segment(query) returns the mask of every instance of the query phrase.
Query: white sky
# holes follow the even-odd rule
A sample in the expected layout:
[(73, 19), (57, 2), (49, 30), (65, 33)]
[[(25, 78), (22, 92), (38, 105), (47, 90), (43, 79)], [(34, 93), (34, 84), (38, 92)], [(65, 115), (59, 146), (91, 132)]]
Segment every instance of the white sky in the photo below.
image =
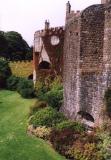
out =
[[(50, 22), (52, 27), (64, 25), (65, 21), (65, 16), (66, 2), (69, 0), (0, 0), (0, 30), (7, 31), (16, 31), (22, 34), (23, 38), (31, 45), (33, 44), (33, 36), (35, 31), (44, 28), (44, 21), (48, 18)], [(72, 10), (82, 10), (86, 8), (88, 6), (93, 4), (97, 4), (101, 2), (101, 0), (70, 0), (70, 2), (72, 6)]]

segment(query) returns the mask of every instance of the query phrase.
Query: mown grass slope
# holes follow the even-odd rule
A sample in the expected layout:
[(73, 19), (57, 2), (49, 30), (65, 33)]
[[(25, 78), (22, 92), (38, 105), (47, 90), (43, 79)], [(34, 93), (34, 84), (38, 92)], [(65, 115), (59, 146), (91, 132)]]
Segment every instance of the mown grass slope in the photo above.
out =
[(62, 157), (51, 148), (47, 143), (40, 139), (28, 136), (26, 133), (27, 119), (27, 117), (29, 110), (30, 105), (34, 103), (35, 100), (33, 99), (28, 100), (26, 99), (21, 98), (19, 94), (18, 93), (4, 90), (0, 91), (0, 160), (64, 160), (66, 159)]

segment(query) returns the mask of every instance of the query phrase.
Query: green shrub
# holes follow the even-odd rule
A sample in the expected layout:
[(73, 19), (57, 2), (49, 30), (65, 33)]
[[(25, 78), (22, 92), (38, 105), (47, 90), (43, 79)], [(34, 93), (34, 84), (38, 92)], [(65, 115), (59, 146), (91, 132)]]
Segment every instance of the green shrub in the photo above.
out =
[(39, 110), (44, 108), (47, 107), (47, 103), (44, 101), (40, 101), (36, 100), (36, 103), (35, 101), (34, 106), (33, 104), (30, 108), (29, 116), (33, 115), (34, 114)]
[(50, 127), (54, 127), (56, 124), (61, 122), (66, 119), (63, 114), (58, 112), (52, 108), (51, 107), (47, 107), (45, 108), (40, 110), (34, 115), (29, 119), (29, 124), (31, 124), (35, 127), (42, 126)]
[(62, 90), (63, 88), (62, 81), (62, 77), (60, 76), (56, 76), (50, 85), (50, 90)]
[(19, 81), (17, 90), (23, 98), (32, 98), (34, 95), (34, 86), (33, 81), (23, 78)]
[(59, 76), (57, 76), (52, 82), (51, 77), (47, 77), (43, 80), (38, 80), (35, 85), (35, 94), (38, 99), (42, 100), (47, 101), (47, 102), (49, 105), (50, 106), (57, 109), (58, 111), (62, 103), (63, 97), (63, 93), (62, 78)]
[(80, 123), (79, 122), (75, 122), (67, 120), (62, 122), (58, 124), (57, 123), (56, 129), (59, 130), (70, 129), (74, 131), (75, 132), (79, 132), (80, 133), (85, 131), (85, 127)]
[(2, 88), (6, 87), (6, 81), (9, 76), (11, 76), (11, 71), (8, 64), (8, 61), (5, 60), (0, 58), (0, 88)]
[(111, 145), (111, 133), (106, 131), (98, 131), (100, 132), (96, 133), (100, 140), (98, 144), (97, 145), (97, 146), (99, 150), (99, 152), (102, 156), (104, 160), (108, 160), (109, 159), (110, 160), (111, 158), (111, 149), (110, 151)]
[(37, 98), (41, 100), (45, 98), (43, 98), (44, 96), (44, 95), (48, 90), (48, 89), (44, 82), (42, 81), (37, 81), (35, 85), (35, 94)]
[(45, 94), (44, 98), (45, 102), (46, 100), (49, 105), (50, 106), (58, 110), (59, 110), (62, 104), (63, 98), (63, 90), (54, 90), (54, 89), (50, 91)]
[(7, 79), (7, 88), (10, 90), (17, 90), (17, 88), (20, 78), (13, 75), (11, 76)]

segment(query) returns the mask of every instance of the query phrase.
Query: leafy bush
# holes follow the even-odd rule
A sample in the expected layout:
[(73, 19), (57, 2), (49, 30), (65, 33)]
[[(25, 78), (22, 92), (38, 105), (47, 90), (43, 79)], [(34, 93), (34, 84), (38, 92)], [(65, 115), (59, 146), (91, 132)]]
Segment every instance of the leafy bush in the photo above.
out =
[(52, 90), (48, 92), (47, 92), (44, 97), (44, 100), (47, 101), (47, 102), (49, 105), (50, 106), (58, 110), (59, 110), (62, 104), (63, 98), (63, 90)]
[(43, 98), (44, 96), (44, 95), (48, 90), (48, 89), (44, 82), (42, 81), (37, 81), (35, 85), (35, 94), (37, 98), (41, 100), (45, 98)]
[(51, 84), (50, 82), (50, 90), (62, 90), (63, 88), (62, 81), (62, 77), (60, 76), (56, 76), (54, 80), (53, 80)]
[(55, 78), (50, 85), (50, 91), (49, 91), (45, 94), (44, 98), (47, 102), (49, 105), (50, 106), (58, 110), (59, 110), (62, 104), (63, 100), (63, 93), (62, 78), (59, 76), (55, 77)]
[(33, 115), (34, 114), (39, 110), (44, 108), (47, 107), (47, 103), (44, 101), (40, 101), (36, 100), (36, 103), (35, 101), (34, 106), (33, 104), (30, 108), (29, 116)]
[(111, 136), (110, 132), (104, 131), (105, 132), (101, 131), (98, 131), (100, 132), (96, 133), (100, 140), (98, 144), (97, 144), (99, 151), (99, 152), (102, 156), (104, 160), (106, 160), (111, 159), (111, 148), (110, 150), (111, 146)]
[(7, 88), (10, 90), (17, 90), (17, 88), (20, 78), (13, 75), (11, 76), (7, 79)]
[(31, 117), (30, 116), (29, 123), (30, 124), (31, 124), (35, 127), (44, 126), (49, 127), (53, 127), (58, 123), (59, 123), (64, 120), (66, 119), (63, 114), (58, 112), (52, 108), (50, 107), (46, 107), (46, 108), (39, 110), (36, 114)]
[(61, 77), (58, 76), (52, 81), (50, 77), (45, 78), (45, 79), (40, 81), (40, 80), (36, 82), (35, 89), (35, 93), (38, 99), (42, 100), (47, 101), (47, 102), (49, 105), (50, 106), (58, 110), (59, 110), (60, 107), (62, 103), (63, 97), (63, 89)]
[(103, 158), (101, 154), (100, 154), (96, 144), (94, 143), (89, 143), (83, 144), (80, 142), (76, 142), (75, 144), (68, 152), (71, 158), (75, 159), (76, 160), (103, 160)]
[(5, 60), (0, 58), (0, 88), (6, 87), (6, 82), (7, 78), (11, 75), (11, 71), (8, 64), (8, 61)]
[[(97, 132), (97, 131), (90, 134), (86, 134), (79, 136), (73, 144), (71, 148), (70, 146), (68, 153), (67, 151), (67, 156), (70, 158), (77, 160), (106, 160), (111, 159), (110, 147), (111, 143), (111, 138), (107, 132), (104, 132), (104, 133), (99, 130), (99, 132)], [(109, 151), (108, 153), (108, 149), (109, 147)]]
[(79, 122), (75, 122), (67, 120), (62, 122), (58, 124), (57, 123), (56, 129), (59, 130), (70, 129), (74, 131), (75, 132), (77, 132), (81, 133), (85, 131), (85, 127), (80, 123)]
[(34, 95), (34, 86), (33, 81), (23, 78), (19, 81), (17, 91), (20, 93), (23, 98), (32, 98)]

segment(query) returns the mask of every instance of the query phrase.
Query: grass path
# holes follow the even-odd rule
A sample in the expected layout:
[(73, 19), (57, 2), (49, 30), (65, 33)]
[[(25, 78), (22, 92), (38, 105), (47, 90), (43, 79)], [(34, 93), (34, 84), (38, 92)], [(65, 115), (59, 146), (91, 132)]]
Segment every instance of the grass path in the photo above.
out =
[(57, 153), (46, 143), (42, 140), (37, 138), (31, 137), (29, 137), (26, 133), (27, 120), (27, 116), (29, 111), (29, 107), (33, 102), (34, 104), (34, 100), (27, 100), (20, 97), (20, 95), (15, 92), (14, 92), (3, 90), (4, 91), (0, 91), (0, 160), (66, 160)]

